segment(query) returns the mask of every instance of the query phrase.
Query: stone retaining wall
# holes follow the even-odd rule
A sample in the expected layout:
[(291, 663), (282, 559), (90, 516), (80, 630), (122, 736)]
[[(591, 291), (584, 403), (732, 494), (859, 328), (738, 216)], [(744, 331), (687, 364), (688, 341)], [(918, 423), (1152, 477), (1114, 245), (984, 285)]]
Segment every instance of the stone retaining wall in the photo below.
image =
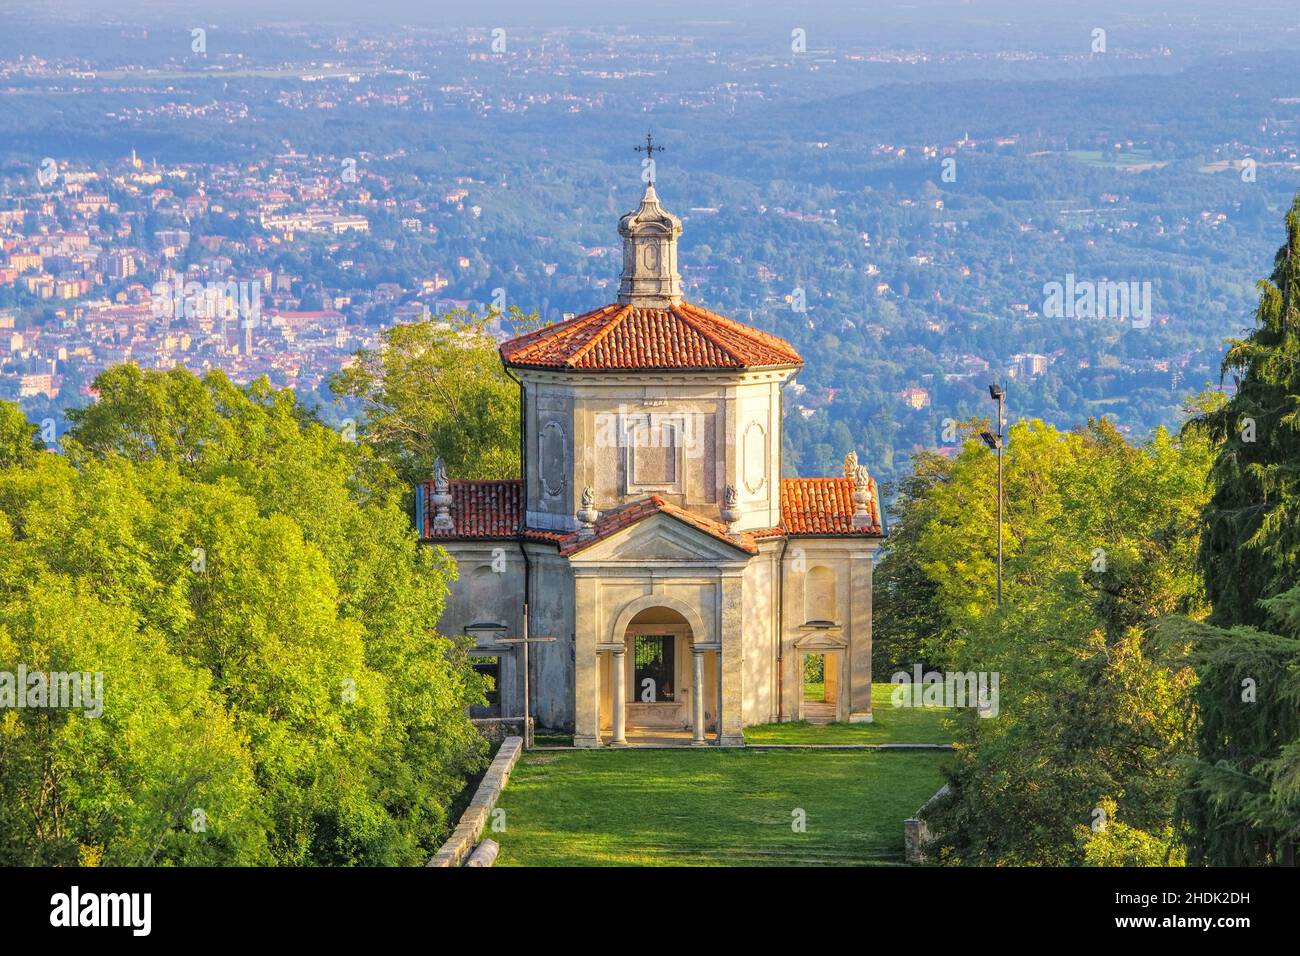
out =
[(483, 831), (516, 763), (523, 750), (523, 739), (519, 736), (512, 736), (505, 739), (478, 787), (469, 805), (449, 839), (426, 865), (433, 867), (451, 867), (460, 866), (473, 849)]
[(929, 838), (929, 830), (924, 818), (924, 812), (933, 803), (950, 792), (950, 785), (946, 784), (924, 803), (912, 817), (904, 821), (905, 861), (910, 864), (920, 864), (925, 862), (925, 845)]
[(520, 717), (501, 718), (477, 718), (471, 719), (471, 723), (475, 726), (479, 733), (493, 744), (497, 744), (512, 736), (524, 737), (524, 719)]

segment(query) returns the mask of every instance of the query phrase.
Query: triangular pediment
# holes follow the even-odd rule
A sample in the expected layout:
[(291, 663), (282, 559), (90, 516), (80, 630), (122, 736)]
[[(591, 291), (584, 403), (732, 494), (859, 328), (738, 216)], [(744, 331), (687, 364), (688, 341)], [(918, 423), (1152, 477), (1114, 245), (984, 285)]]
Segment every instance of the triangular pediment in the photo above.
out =
[(836, 627), (832, 629), (824, 629), (820, 628), (812, 630), (796, 640), (794, 644), (795, 648), (801, 651), (819, 651), (842, 650), (848, 648), (848, 642), (839, 634), (840, 628)]
[(656, 513), (571, 555), (570, 560), (576, 563), (594, 562), (645, 563), (713, 564), (746, 561), (749, 555), (715, 536), (663, 513)]

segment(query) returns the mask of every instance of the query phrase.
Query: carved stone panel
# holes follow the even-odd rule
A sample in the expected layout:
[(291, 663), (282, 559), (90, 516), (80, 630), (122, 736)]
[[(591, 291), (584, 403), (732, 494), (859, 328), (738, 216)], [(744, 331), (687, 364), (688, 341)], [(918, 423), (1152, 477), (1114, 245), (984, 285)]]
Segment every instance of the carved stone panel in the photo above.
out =
[(629, 415), (625, 423), (625, 452), (626, 494), (640, 494), (659, 492), (680, 493), (683, 489), (683, 422), (681, 416), (646, 413)]
[(742, 480), (747, 491), (752, 495), (760, 494), (767, 485), (769, 453), (767, 434), (762, 425), (756, 421), (751, 421), (745, 430), (742, 442), (743, 455), (742, 470)]
[(539, 455), (540, 477), (543, 494), (549, 497), (560, 497), (567, 487), (567, 437), (563, 428), (559, 422), (553, 420), (547, 422), (539, 432)]

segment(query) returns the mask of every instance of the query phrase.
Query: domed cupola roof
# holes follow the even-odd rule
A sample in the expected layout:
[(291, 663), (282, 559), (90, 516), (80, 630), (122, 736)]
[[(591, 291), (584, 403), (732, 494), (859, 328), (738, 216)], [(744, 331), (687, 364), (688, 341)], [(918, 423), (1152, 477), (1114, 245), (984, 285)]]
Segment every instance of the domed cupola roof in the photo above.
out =
[(677, 241), (682, 232), (681, 220), (662, 208), (653, 183), (647, 183), (639, 208), (622, 216), (617, 227), (623, 240), (623, 263), (618, 302), (641, 307), (662, 308), (682, 302), (681, 279), (677, 267)]
[(624, 245), (623, 268), (617, 302), (503, 343), (499, 351), (507, 366), (526, 368), (592, 370), (714, 369), (736, 370), (800, 366), (803, 360), (787, 341), (684, 301), (677, 266), (677, 241), (682, 232), (681, 220), (663, 208), (652, 183), (648, 183), (639, 208), (621, 217), (618, 227)]

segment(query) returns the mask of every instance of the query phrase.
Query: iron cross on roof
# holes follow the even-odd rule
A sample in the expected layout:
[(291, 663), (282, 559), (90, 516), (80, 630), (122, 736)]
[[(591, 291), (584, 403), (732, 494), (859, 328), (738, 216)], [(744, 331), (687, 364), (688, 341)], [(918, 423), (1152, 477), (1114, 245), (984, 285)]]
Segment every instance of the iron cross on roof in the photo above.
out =
[(633, 151), (644, 152), (649, 162), (650, 177), (649, 182), (653, 184), (654, 167), (653, 154), (657, 151), (662, 152), (666, 147), (654, 146), (651, 133), (647, 132), (645, 146), (635, 146)]

